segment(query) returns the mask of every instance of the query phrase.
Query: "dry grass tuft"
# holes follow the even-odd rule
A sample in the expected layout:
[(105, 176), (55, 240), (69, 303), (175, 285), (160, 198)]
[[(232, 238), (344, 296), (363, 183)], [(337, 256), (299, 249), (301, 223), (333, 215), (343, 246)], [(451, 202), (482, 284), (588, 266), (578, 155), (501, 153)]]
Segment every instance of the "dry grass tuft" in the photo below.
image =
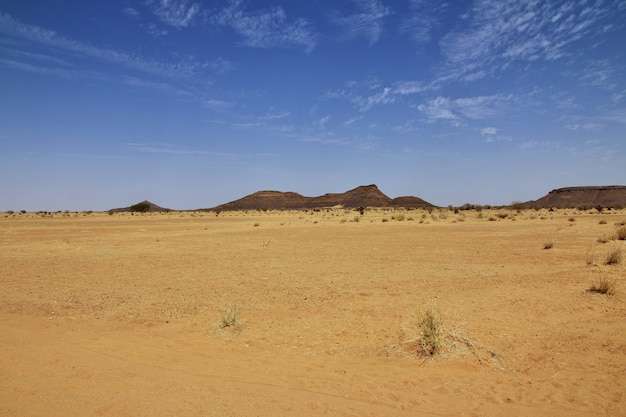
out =
[(235, 328), (239, 326), (239, 319), (240, 309), (237, 303), (233, 303), (227, 305), (224, 310), (221, 314), (219, 325), (220, 328)]
[(412, 314), (420, 331), (419, 338), (419, 343), (420, 353), (432, 356), (442, 351), (444, 343), (443, 340), (443, 319), (437, 306), (433, 301), (424, 311), (417, 314), (413, 311)]
[(623, 249), (620, 247), (615, 247), (613, 248), (608, 250), (606, 256), (604, 263), (606, 265), (620, 265), (623, 259)]
[(417, 336), (410, 339), (401, 341), (385, 348), (387, 353), (393, 350), (400, 348), (424, 358), (423, 362), (438, 355), (444, 357), (449, 353), (453, 355), (464, 354), (463, 350), (475, 355), (481, 365), (489, 365), (504, 369), (504, 358), (492, 350), (466, 336), (460, 328), (460, 324), (456, 326), (450, 331), (446, 331), (443, 326), (444, 320), (435, 302), (431, 302), (424, 310), (418, 313), (410, 311), (419, 332)]
[(608, 279), (602, 276), (597, 282), (592, 284), (585, 292), (592, 292), (600, 294), (604, 294), (610, 296), (615, 295), (616, 289), (616, 281)]

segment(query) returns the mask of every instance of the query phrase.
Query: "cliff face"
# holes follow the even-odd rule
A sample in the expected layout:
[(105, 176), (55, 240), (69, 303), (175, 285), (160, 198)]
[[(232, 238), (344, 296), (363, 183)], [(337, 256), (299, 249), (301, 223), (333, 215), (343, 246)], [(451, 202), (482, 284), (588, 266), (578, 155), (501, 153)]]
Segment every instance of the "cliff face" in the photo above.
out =
[(528, 206), (544, 208), (555, 208), (600, 207), (613, 207), (617, 208), (626, 207), (626, 186), (584, 186), (580, 187), (569, 187), (552, 190), (546, 196), (534, 201), (528, 202)]
[(416, 197), (401, 197), (397, 199), (392, 199), (380, 191), (376, 185), (358, 186), (344, 193), (330, 193), (315, 197), (306, 197), (294, 192), (260, 191), (234, 201), (213, 208), (213, 210), (236, 210), (259, 209), (310, 209), (340, 206), (346, 208), (369, 207), (401, 207), (406, 208), (433, 207), (433, 205)]

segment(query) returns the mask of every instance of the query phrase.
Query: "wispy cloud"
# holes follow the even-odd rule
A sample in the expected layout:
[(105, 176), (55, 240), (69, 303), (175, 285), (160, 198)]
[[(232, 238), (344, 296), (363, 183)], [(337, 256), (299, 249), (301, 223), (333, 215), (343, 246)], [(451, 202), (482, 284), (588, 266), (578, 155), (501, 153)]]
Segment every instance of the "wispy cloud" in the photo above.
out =
[(423, 82), (415, 81), (400, 81), (395, 84), (393, 91), (394, 94), (403, 95), (417, 94), (436, 89), (435, 85), (429, 84), (424, 84)]
[(147, 0), (146, 3), (160, 20), (168, 25), (172, 26), (179, 29), (186, 27), (192, 24), (194, 20), (200, 11), (200, 3), (191, 3), (186, 0)]
[(383, 22), (385, 18), (391, 14), (391, 10), (385, 6), (378, 0), (352, 0), (358, 10), (354, 13), (344, 16), (335, 11), (332, 17), (332, 21), (343, 29), (343, 35), (344, 39), (363, 38), (367, 39), (370, 45), (376, 43), (379, 39), (383, 31)]
[(512, 138), (509, 136), (505, 136), (497, 133), (500, 131), (495, 127), (485, 127), (480, 130), (481, 135), (484, 137), (487, 143), (502, 142), (512, 142)]
[(425, 44), (432, 40), (434, 30), (441, 25), (443, 16), (448, 7), (446, 3), (436, 0), (409, 0), (410, 12), (409, 16), (404, 19), (400, 26), (400, 32), (407, 34), (418, 44)]
[[(130, 69), (136, 70), (155, 75), (178, 78), (179, 77), (189, 78), (204, 75), (209, 70), (220, 72), (228, 69), (230, 64), (226, 60), (219, 58), (212, 62), (200, 62), (190, 59), (182, 61), (168, 62), (151, 60), (138, 55), (115, 49), (96, 46), (90, 43), (77, 40), (61, 35), (52, 30), (24, 23), (5, 13), (0, 13), (0, 33), (36, 44), (48, 47), (55, 53), (64, 53), (69, 58), (76, 59), (76, 57), (91, 58), (118, 65)], [(57, 68), (42, 68), (41, 71), (55, 72), (63, 72)], [(60, 58), (49, 57), (48, 61), (55, 59), (59, 62)], [(22, 65), (25, 69), (28, 64)]]
[(416, 108), (426, 116), (428, 122), (445, 121), (450, 122), (455, 125), (460, 125), (464, 119), (472, 119), (477, 120), (488, 119), (497, 116), (504, 108), (508, 107), (512, 99), (511, 95), (494, 95), (490, 96), (481, 96), (451, 99), (439, 96), (433, 99), (428, 99)]
[(601, 87), (610, 90), (615, 90), (617, 87), (617, 81), (615, 77), (621, 78), (624, 73), (624, 69), (617, 68), (612, 65), (608, 59), (591, 62), (583, 71), (581, 78), (582, 81), (596, 87)]
[(209, 99), (204, 102), (204, 105), (208, 108), (215, 110), (221, 110), (232, 107), (234, 103), (227, 101), (216, 99)]
[(233, 158), (251, 158), (261, 156), (273, 156), (273, 154), (256, 154), (234, 153), (210, 151), (197, 149), (185, 149), (172, 145), (156, 145), (144, 143), (126, 143), (125, 145), (130, 149), (138, 153), (155, 154), (162, 154), (174, 156), (191, 157), (200, 157)]
[(447, 77), (455, 79), (474, 79), (494, 73), (516, 62), (549, 61), (572, 55), (569, 46), (584, 38), (588, 40), (604, 31), (605, 27), (598, 23), (612, 15), (611, 3), (598, 0), (591, 2), (539, 2), (535, 0), (477, 0), (468, 16), (467, 29), (449, 33), (440, 42), (441, 49), (447, 61), (448, 71)]
[(212, 17), (211, 21), (215, 24), (231, 28), (243, 38), (242, 44), (250, 47), (261, 48), (288, 47), (302, 47), (309, 53), (315, 48), (317, 41), (317, 36), (311, 23), (301, 18), (293, 21), (289, 21), (283, 8), (276, 6), (267, 11), (249, 12), (243, 9), (243, 0), (231, 0), (228, 6)]
[(461, 121), (460, 117), (455, 114), (453, 110), (453, 103), (450, 99), (442, 97), (437, 97), (437, 98), (428, 100), (424, 103), (417, 106), (418, 110), (425, 114), (428, 122), (445, 121), (458, 125)]

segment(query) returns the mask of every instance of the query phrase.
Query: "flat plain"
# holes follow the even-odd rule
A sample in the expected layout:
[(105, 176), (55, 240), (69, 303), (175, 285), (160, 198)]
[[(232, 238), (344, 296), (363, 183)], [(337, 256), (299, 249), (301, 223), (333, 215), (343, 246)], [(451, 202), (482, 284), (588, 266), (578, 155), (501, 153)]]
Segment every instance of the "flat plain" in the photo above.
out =
[[(460, 416), (626, 416), (626, 262), (605, 265), (608, 252), (625, 252), (625, 241), (610, 239), (626, 218), (626, 210), (465, 210), (366, 210), (363, 215), (349, 209), (309, 211), (183, 212), (133, 214), (80, 213), (0, 214), (0, 416)], [(431, 305), (441, 313), (444, 344), (433, 356), (419, 351), (417, 316)], [(614, 285), (614, 295), (587, 291), (601, 280)], [(232, 327), (220, 324), (223, 314), (234, 307), (237, 313)]]

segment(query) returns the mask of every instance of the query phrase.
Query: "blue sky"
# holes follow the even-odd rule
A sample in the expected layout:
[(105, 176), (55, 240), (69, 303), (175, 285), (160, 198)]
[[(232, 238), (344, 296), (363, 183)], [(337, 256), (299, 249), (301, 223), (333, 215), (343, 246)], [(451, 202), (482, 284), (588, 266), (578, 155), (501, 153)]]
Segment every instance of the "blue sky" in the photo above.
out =
[(146, 1), (0, 0), (0, 210), (105, 210), (145, 200), (178, 210), (216, 206), (265, 188), (314, 196), (374, 183), (390, 197), (415, 195), (437, 205), (502, 204), (539, 198), (552, 189), (571, 185), (626, 185), (626, 1), (592, 0), (560, 1), (522, 0), (437, 1), (423, 0), (283, 0)]

